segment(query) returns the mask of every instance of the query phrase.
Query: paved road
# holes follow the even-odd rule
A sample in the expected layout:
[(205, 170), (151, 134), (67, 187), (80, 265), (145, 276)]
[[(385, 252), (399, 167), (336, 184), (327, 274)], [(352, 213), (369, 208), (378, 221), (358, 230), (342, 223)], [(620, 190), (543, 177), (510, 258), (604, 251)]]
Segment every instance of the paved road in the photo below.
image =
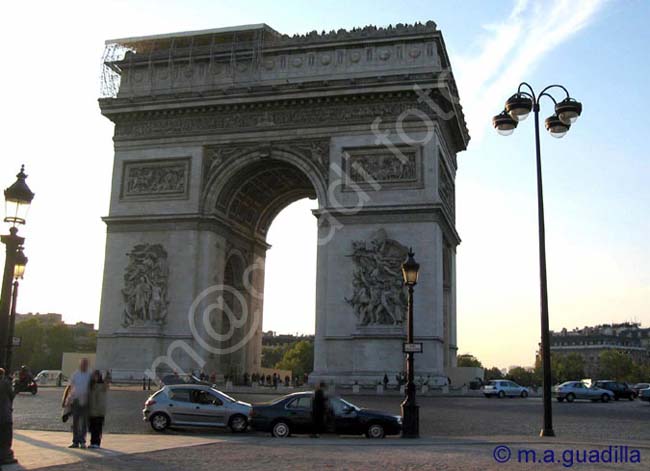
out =
[[(429, 397), (420, 399), (421, 436), (448, 437), (499, 435), (510, 436), (535, 436), (541, 427), (542, 403), (540, 398), (510, 399)], [(637, 401), (623, 401), (606, 403), (577, 402), (573, 404), (553, 402), (555, 432), (564, 439), (593, 440), (603, 442), (625, 438), (650, 441), (650, 405)], [(62, 390), (42, 388), (36, 396), (21, 394), (14, 401), (14, 427), (18, 429), (69, 431), (69, 424), (63, 424), (60, 418), (60, 399)], [(141, 408), (149, 392), (126, 390), (112, 390), (109, 394), (108, 411), (105, 430), (110, 433), (155, 433), (141, 419)], [(396, 397), (356, 396), (343, 394), (347, 399), (360, 406), (399, 414), (401, 398)], [(275, 396), (256, 394), (239, 394), (236, 398), (252, 403), (270, 401)], [(174, 433), (203, 433), (207, 432), (179, 431)], [(223, 434), (228, 432), (213, 431), (209, 434)]]

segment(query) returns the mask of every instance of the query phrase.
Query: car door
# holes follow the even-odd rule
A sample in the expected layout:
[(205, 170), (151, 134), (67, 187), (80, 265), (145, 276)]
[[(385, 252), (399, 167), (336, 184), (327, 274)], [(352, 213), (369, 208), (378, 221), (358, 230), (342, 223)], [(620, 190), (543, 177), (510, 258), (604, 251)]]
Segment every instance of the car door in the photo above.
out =
[(290, 421), (292, 427), (295, 432), (306, 432), (312, 430), (311, 409), (311, 395), (302, 395), (288, 402), (285, 407), (287, 419)]
[(170, 388), (168, 393), (169, 401), (168, 411), (173, 423), (191, 424), (194, 423), (195, 417), (195, 407), (192, 401), (193, 389), (178, 387), (180, 388)]
[(507, 389), (508, 387), (507, 394), (509, 396), (518, 396), (520, 391), (520, 390), (519, 386), (515, 383), (511, 381), (507, 381)]
[(333, 417), (335, 433), (342, 435), (349, 434), (360, 434), (362, 426), (359, 419), (356, 409), (339, 398), (330, 398), (329, 403), (329, 407)]
[(209, 391), (203, 390), (194, 390), (192, 396), (192, 402), (194, 406), (194, 418), (196, 422), (202, 425), (217, 426), (225, 426), (225, 416), (226, 414), (225, 407), (221, 399)]
[(577, 399), (582, 399), (586, 398), (587, 393), (583, 384), (578, 382), (571, 384), (571, 391)]

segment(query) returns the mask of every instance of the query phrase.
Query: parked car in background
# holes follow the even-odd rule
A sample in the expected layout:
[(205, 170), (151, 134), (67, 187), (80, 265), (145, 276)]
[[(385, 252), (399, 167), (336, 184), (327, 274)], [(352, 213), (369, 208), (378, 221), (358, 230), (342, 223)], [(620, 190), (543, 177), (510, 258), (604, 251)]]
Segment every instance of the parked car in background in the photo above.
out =
[(245, 432), (248, 426), (248, 417), (252, 405), (237, 400), (209, 386), (197, 384), (180, 384), (163, 387), (148, 398), (144, 404), (143, 415), (143, 420), (148, 421), (155, 431), (161, 432), (170, 427), (228, 427), (234, 432)]
[(650, 387), (646, 388), (639, 391), (639, 398), (643, 401), (645, 401), (650, 402)]
[(614, 395), (614, 400), (625, 399), (634, 400), (637, 395), (628, 384), (611, 380), (597, 380), (594, 384), (594, 386), (611, 391)]
[[(312, 410), (311, 402), (314, 392), (300, 392), (285, 396), (271, 403), (253, 404), (250, 415), (250, 424), (254, 430), (271, 433), (273, 437), (284, 438), (294, 433), (309, 433), (313, 431), (311, 414)], [(401, 433), (402, 417), (361, 408), (339, 397), (328, 397), (326, 431), (342, 435), (359, 435), (364, 434), (369, 438), (382, 438), (386, 435), (395, 435)]]
[(67, 384), (68, 378), (64, 376), (61, 370), (42, 370), (36, 376), (34, 380), (38, 385), (43, 386), (62, 386)]
[(589, 387), (580, 381), (568, 381), (553, 388), (553, 394), (559, 402), (563, 402), (566, 398), (567, 402), (572, 402), (576, 399), (587, 399), (595, 402), (599, 400), (606, 402), (614, 398), (614, 392), (594, 386)]
[(640, 397), (640, 391), (644, 389), (650, 388), (650, 383), (636, 383), (638, 384), (634, 384), (631, 388), (633, 390), (637, 397)]
[(484, 395), (488, 398), (495, 396), (500, 398), (509, 397), (519, 397), (526, 398), (529, 394), (528, 388), (521, 386), (514, 382), (509, 380), (490, 380), (483, 388)]

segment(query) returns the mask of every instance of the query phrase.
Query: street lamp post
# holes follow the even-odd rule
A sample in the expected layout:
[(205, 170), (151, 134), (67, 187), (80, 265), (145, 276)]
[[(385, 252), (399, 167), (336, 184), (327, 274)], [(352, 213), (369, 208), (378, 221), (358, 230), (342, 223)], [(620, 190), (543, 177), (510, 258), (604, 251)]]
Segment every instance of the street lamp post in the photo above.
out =
[(16, 311), (19, 284), (18, 280), (23, 278), (28, 258), (24, 255), (23, 247), (19, 247), (18, 252), (16, 253), (14, 269), (14, 279), (10, 313), (9, 330), (7, 341), (7, 356), (6, 361), (7, 371), (12, 372), (12, 355), (14, 346), (13, 341), (15, 329)]
[[(414, 380), (414, 353), (410, 348), (407, 354), (407, 374), (406, 397), (401, 405), (403, 422), (402, 438), (419, 438), (419, 408), (416, 401), (416, 390)], [(408, 259), (402, 266), (402, 271), (404, 282), (408, 289), (407, 330), (407, 344), (412, 345), (414, 341), (413, 310), (413, 288), (417, 283), (419, 271), (419, 265), (414, 259), (414, 252), (410, 249), (408, 255)]]
[[(12, 283), (17, 275), (23, 276), (25, 262), (19, 258), (24, 256), (20, 250), (24, 242), (24, 238), (18, 236), (18, 225), (26, 223), (26, 215), (34, 195), (25, 182), (26, 176), (23, 165), (17, 176), (17, 181), (4, 191), (6, 211), (4, 221), (11, 225), (8, 235), (1, 236), (0, 241), (6, 246), (6, 254), (4, 271), (0, 296), (0, 366), (5, 369), (5, 382), (11, 373), (7, 361), (9, 354), (9, 327), (12, 292)], [(12, 448), (12, 438), (13, 432), (12, 421), (0, 424), (0, 465), (14, 463), (16, 462)], [(13, 303), (15, 309), (15, 296)]]
[[(543, 390), (544, 424), (539, 436), (555, 436), (552, 423), (551, 372), (550, 340), (548, 306), (544, 212), (539, 123), (540, 99), (547, 96), (555, 105), (555, 113), (545, 120), (545, 126), (552, 136), (558, 138), (563, 138), (582, 112), (582, 104), (571, 97), (567, 89), (561, 85), (551, 85), (546, 87), (537, 96), (529, 83), (523, 82), (519, 86), (516, 94), (512, 95), (506, 102), (504, 111), (493, 118), (493, 125), (500, 135), (509, 135), (513, 133), (519, 122), (524, 120), (533, 110), (535, 119), (535, 137), (537, 180), (538, 219), (540, 275), (541, 333), (541, 347), (543, 374)], [(564, 99), (558, 102), (548, 91), (555, 88), (560, 89), (567, 95)]]
[(18, 236), (18, 225), (26, 223), (26, 215), (34, 195), (27, 185), (25, 180), (27, 176), (24, 172), (24, 165), (16, 177), (17, 181), (4, 191), (6, 211), (4, 222), (11, 224), (10, 233), (0, 237), (1, 242), (6, 245), (6, 255), (2, 286), (0, 294), (0, 365), (6, 369), (9, 375), (7, 362), (10, 307), (12, 294), (12, 284), (15, 274), (16, 259), (19, 249), (24, 244), (24, 238)]

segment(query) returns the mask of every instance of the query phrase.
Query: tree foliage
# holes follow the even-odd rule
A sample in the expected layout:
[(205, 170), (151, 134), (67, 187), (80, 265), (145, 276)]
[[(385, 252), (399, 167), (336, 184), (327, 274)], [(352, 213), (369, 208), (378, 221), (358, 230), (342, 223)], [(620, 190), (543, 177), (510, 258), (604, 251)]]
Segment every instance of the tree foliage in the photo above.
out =
[(493, 368), (486, 369), (484, 375), (484, 380), (487, 381), (501, 379), (503, 379), (503, 375), (501, 371), (498, 367), (491, 367)]
[(457, 367), (478, 367), (482, 368), (483, 366), (481, 362), (477, 358), (470, 354), (462, 354), (457, 356)]
[(35, 373), (44, 369), (60, 369), (62, 364), (62, 356), (63, 352), (96, 351), (96, 336), (94, 332), (90, 333), (82, 338), (75, 338), (74, 326), (63, 324), (53, 324), (45, 323), (37, 318), (31, 318), (16, 324), (14, 335), (21, 338), (21, 346), (13, 349), (13, 356), (12, 365), (15, 370), (22, 365), (27, 365)]
[(607, 350), (600, 353), (599, 358), (599, 373), (602, 379), (610, 379), (620, 381), (632, 381), (630, 382), (637, 381), (638, 369), (630, 356), (623, 352), (618, 350)]
[(314, 345), (312, 341), (303, 340), (295, 343), (288, 349), (280, 361), (275, 366), (275, 368), (280, 369), (291, 370), (294, 376), (302, 377), (306, 373), (308, 374), (312, 372), (314, 360)]
[(529, 387), (538, 384), (536, 380), (536, 376), (534, 370), (527, 369), (519, 366), (515, 366), (509, 370), (506, 376), (507, 379), (511, 380), (520, 385)]

